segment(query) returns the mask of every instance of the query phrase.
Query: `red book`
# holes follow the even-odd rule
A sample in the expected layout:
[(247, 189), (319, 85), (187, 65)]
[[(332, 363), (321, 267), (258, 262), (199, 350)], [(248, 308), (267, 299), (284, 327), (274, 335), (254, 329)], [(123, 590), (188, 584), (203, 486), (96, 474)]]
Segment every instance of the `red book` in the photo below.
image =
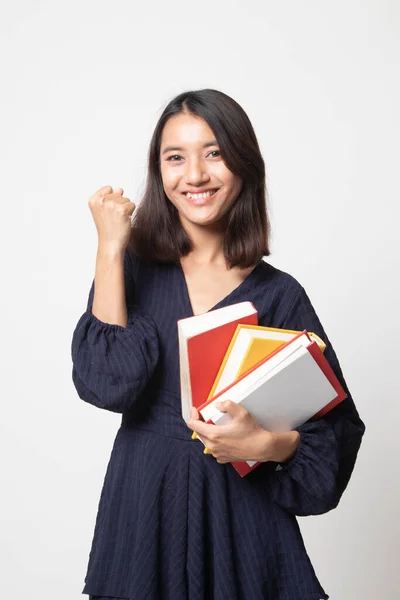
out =
[(248, 324), (257, 325), (258, 321), (257, 311), (251, 302), (242, 302), (187, 318), (178, 320), (178, 329), (180, 369), (182, 415), (186, 423), (190, 418), (192, 406), (198, 407), (206, 401), (232, 338), (238, 324)]
[[(324, 415), (347, 397), (344, 390), (320, 348), (304, 331), (261, 361), (219, 393), (198, 407), (199, 413), (207, 423), (219, 425), (228, 422), (231, 418), (229, 414), (219, 412), (213, 405), (214, 402), (229, 399), (242, 405), (256, 418), (265, 429), (276, 432), (291, 430), (312, 418), (318, 418)], [(254, 461), (244, 461), (231, 463), (242, 477), (262, 463)]]

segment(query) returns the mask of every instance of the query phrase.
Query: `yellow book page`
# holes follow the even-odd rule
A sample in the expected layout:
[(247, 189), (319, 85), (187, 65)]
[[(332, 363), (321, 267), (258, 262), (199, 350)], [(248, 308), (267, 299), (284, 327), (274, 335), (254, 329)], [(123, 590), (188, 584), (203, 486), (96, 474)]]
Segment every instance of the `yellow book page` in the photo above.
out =
[[(250, 341), (245, 355), (236, 375), (235, 379), (239, 378), (239, 377), (280, 347), (284, 345), (287, 342), (280, 340), (275, 340), (264, 338), (253, 337)], [(311, 332), (308, 332), (311, 338), (315, 340), (323, 353), (327, 345), (322, 341), (320, 337)], [(257, 329), (257, 328), (266, 330), (297, 334), (300, 332), (296, 331), (270, 328), (265, 328), (258, 326), (253, 326), (252, 328)]]
[(245, 355), (234, 379), (236, 379), (266, 357), (286, 343), (285, 341), (259, 338), (252, 338), (250, 341)]
[[(291, 330), (280, 328), (267, 327), (263, 326), (255, 325), (243, 325), (239, 324), (236, 333), (236, 338), (240, 329), (247, 328), (245, 329), (260, 330), (274, 332), (278, 332), (291, 334), (296, 335), (302, 332), (299, 330)], [(322, 339), (316, 334), (312, 332), (307, 332), (310, 337), (315, 340), (319, 347), (324, 352), (326, 348), (326, 345)], [(229, 352), (232, 347), (229, 347)]]
[(213, 385), (211, 389), (207, 399), (209, 399), (213, 397), (224, 369), (229, 357), (238, 335), (240, 330), (242, 326), (239, 324), (236, 329), (225, 355)]
[[(244, 358), (240, 366), (235, 378), (236, 379), (246, 372), (267, 356), (286, 343), (285, 341), (254, 337), (250, 341)], [(239, 324), (236, 329), (212, 387), (208, 396), (208, 400), (213, 397), (233, 347), (241, 329), (249, 329), (276, 332), (282, 332), (297, 335), (300, 331), (254, 325), (245, 325)], [(322, 352), (326, 350), (326, 345), (320, 337), (312, 332), (308, 332), (311, 338), (316, 341)]]

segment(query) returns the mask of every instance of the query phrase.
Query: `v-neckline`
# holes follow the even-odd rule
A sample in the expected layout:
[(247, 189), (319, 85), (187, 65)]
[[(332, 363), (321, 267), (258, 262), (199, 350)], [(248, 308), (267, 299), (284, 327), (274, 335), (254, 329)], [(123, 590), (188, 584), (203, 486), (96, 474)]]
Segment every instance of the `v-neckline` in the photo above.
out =
[(249, 284), (256, 273), (264, 261), (262, 259), (243, 280), (230, 292), (213, 306), (206, 311), (195, 316), (190, 298), (186, 277), (180, 261), (177, 265), (182, 280), (184, 291), (184, 299), (187, 311), (190, 317), (199, 316), (201, 314), (206, 314), (218, 308), (240, 291), (240, 292)]

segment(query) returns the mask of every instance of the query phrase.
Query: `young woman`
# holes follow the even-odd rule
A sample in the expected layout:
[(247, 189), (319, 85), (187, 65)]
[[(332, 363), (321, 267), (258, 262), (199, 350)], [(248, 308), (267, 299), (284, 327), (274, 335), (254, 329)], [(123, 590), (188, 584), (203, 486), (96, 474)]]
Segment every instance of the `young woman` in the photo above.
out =
[[(84, 591), (93, 598), (147, 600), (316, 600), (328, 598), (318, 580), (304, 546), (296, 516), (322, 514), (336, 507), (349, 481), (365, 429), (344, 380), (337, 357), (305, 291), (295, 278), (262, 260), (269, 252), (269, 224), (266, 209), (264, 164), (253, 128), (245, 112), (232, 98), (218, 91), (208, 89), (181, 94), (170, 102), (157, 123), (150, 146), (147, 188), (137, 210), (120, 188), (114, 191), (109, 185), (98, 190), (88, 202), (99, 235), (96, 267), (86, 310), (77, 323), (72, 340), (73, 380), (80, 398), (100, 408), (123, 414), (114, 444), (101, 495)], [(234, 416), (229, 424), (217, 427), (200, 422), (195, 409), (188, 425), (181, 417), (177, 320), (247, 300), (257, 308), (260, 325), (316, 332), (327, 344), (325, 354), (349, 397), (324, 417), (282, 434), (272, 434), (261, 427), (245, 409), (227, 401), (221, 408)], [(263, 464), (242, 479), (228, 462), (236, 460), (260, 460)], [(213, 456), (204, 455), (202, 442), (190, 438), (196, 430), (210, 447)]]

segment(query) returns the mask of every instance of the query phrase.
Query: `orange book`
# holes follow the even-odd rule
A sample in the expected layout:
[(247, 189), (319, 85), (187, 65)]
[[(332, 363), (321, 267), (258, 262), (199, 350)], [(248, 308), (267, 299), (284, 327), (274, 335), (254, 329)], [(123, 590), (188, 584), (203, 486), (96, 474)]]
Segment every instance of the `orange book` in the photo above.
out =
[[(210, 424), (221, 425), (232, 419), (229, 414), (221, 412), (213, 406), (215, 402), (229, 399), (242, 405), (255, 417), (265, 429), (276, 432), (291, 430), (312, 418), (318, 418), (324, 415), (347, 397), (344, 390), (316, 341), (303, 331), (261, 361), (212, 398), (208, 399), (204, 404), (197, 408), (202, 419)], [(255, 461), (232, 462), (231, 464), (242, 477), (256, 468), (260, 463)]]
[(258, 314), (252, 302), (241, 302), (232, 305), (187, 318), (178, 320), (178, 329), (180, 372), (181, 398), (182, 415), (186, 423), (190, 418), (192, 406), (198, 407), (206, 401), (221, 364), (238, 324), (258, 324)]

